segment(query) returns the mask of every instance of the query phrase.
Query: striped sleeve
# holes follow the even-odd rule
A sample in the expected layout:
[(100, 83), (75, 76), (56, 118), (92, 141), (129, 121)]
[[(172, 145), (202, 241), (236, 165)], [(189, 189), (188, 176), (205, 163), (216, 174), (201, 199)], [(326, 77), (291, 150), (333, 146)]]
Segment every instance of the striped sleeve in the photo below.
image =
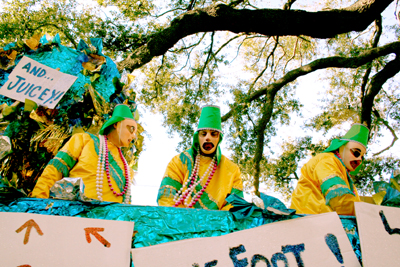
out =
[(173, 158), (168, 165), (158, 191), (157, 201), (158, 205), (163, 206), (173, 206), (174, 202), (173, 200), (175, 195), (179, 189), (181, 189), (185, 176), (185, 171), (181, 168), (183, 167), (178, 155)]
[(73, 168), (77, 161), (80, 155), (84, 145), (85, 141), (84, 134), (74, 134), (71, 138), (64, 146), (48, 164), (39, 178), (36, 184), (31, 196), (39, 198), (48, 198), (50, 189), (56, 181), (60, 180), (64, 177), (69, 177), (69, 171)]
[(325, 204), (335, 211), (339, 214), (344, 215), (354, 215), (354, 203), (358, 199), (356, 195), (351, 191), (347, 182), (347, 174), (345, 168), (340, 161), (334, 158), (329, 158), (331, 159), (326, 159), (317, 164), (315, 168), (315, 174), (320, 184), (321, 191), (325, 199)]

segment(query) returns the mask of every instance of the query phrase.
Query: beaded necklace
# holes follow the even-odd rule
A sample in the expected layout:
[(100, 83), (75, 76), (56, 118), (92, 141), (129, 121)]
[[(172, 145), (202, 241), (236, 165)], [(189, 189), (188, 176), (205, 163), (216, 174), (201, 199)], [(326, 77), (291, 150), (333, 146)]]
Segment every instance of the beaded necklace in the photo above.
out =
[[(197, 154), (192, 174), (188, 179), (186, 183), (182, 186), (180, 190), (178, 190), (174, 197), (174, 207), (178, 206), (182, 203), (187, 207), (192, 208), (202, 195), (210, 182), (216, 170), (217, 166), (217, 161), (215, 156), (201, 178), (199, 176), (200, 160), (200, 156), (201, 155)], [(207, 180), (201, 190), (196, 193), (194, 192), (197, 185), (199, 185), (207, 175), (209, 173)], [(194, 194), (190, 202), (189, 202), (191, 194)]]
[(102, 201), (103, 183), (104, 176), (103, 171), (105, 167), (109, 187), (113, 194), (117, 196), (124, 196), (125, 194), (124, 201), (125, 204), (129, 204), (129, 201), (131, 192), (129, 184), (130, 178), (128, 167), (126, 160), (123, 155), (121, 150), (118, 146), (119, 155), (124, 165), (125, 175), (125, 187), (121, 193), (117, 193), (114, 189), (112, 185), (109, 170), (108, 150), (107, 137), (104, 135), (100, 135), (99, 138), (100, 142), (99, 151), (99, 156), (97, 168), (96, 179), (96, 186), (97, 196), (100, 201)]

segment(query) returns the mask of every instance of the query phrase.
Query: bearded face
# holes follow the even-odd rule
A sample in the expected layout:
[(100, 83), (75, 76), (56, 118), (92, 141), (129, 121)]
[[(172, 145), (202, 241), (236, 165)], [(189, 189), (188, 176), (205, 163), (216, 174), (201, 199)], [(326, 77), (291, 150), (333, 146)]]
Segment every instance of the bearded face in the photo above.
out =
[(361, 164), (364, 156), (366, 152), (366, 150), (364, 146), (357, 142), (349, 141), (347, 144), (339, 148), (339, 152), (343, 162), (348, 170), (353, 171)]
[(212, 154), (214, 153), (217, 147), (218, 143), (220, 139), (220, 134), (218, 131), (210, 130), (200, 130), (199, 133), (199, 138), (200, 148), (202, 153), (207, 155)]

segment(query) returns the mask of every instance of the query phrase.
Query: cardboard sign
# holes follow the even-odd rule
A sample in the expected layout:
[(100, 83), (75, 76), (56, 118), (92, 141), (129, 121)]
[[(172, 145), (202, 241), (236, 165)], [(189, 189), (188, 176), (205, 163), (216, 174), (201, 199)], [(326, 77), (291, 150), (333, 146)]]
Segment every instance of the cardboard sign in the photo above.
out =
[(40, 105), (53, 109), (61, 99), (62, 97), (75, 81), (77, 77), (72, 75), (66, 74), (51, 68), (36, 61), (24, 56), (11, 73), (7, 81), (0, 89), (0, 94), (25, 103), (25, 99), (29, 99)]
[(369, 204), (360, 202), (355, 202), (355, 208), (360, 239), (363, 265), (364, 267), (373, 266), (398, 266), (400, 261), (400, 255), (399, 251), (400, 245), (400, 208), (388, 207)]
[(360, 265), (344, 230), (337, 214), (332, 212), (318, 215), (312, 215), (297, 219), (273, 223), (255, 228), (241, 231), (218, 237), (200, 238), (172, 242), (149, 247), (132, 249), (132, 259), (135, 267), (209, 267), (213, 266), (222, 267), (249, 267), (280, 266), (291, 267), (300, 266), (304, 267), (319, 266), (342, 266), (351, 267)]
[(45, 215), (41, 215), (25, 213), (0, 212), (0, 261), (2, 267), (18, 267), (22, 266), (26, 267), (53, 266), (65, 267), (76, 266), (91, 266), (95, 267), (102, 266), (106, 267), (113, 266), (130, 267), (130, 258), (131, 242), (134, 222), (116, 221)]

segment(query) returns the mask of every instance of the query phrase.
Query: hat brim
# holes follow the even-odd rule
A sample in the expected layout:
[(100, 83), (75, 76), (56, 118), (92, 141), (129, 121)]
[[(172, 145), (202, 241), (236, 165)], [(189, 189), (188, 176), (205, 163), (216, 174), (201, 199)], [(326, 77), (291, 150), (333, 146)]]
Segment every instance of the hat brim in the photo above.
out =
[(105, 128), (107, 128), (115, 123), (125, 120), (126, 118), (118, 116), (114, 116), (112, 117), (104, 123), (99, 132), (100, 135), (103, 135), (105, 130), (107, 129)]
[(340, 148), (342, 146), (348, 143), (350, 141), (346, 140), (338, 139), (333, 139), (331, 142), (330, 146), (325, 150), (324, 149), (323, 153), (327, 152), (331, 152), (336, 150)]

